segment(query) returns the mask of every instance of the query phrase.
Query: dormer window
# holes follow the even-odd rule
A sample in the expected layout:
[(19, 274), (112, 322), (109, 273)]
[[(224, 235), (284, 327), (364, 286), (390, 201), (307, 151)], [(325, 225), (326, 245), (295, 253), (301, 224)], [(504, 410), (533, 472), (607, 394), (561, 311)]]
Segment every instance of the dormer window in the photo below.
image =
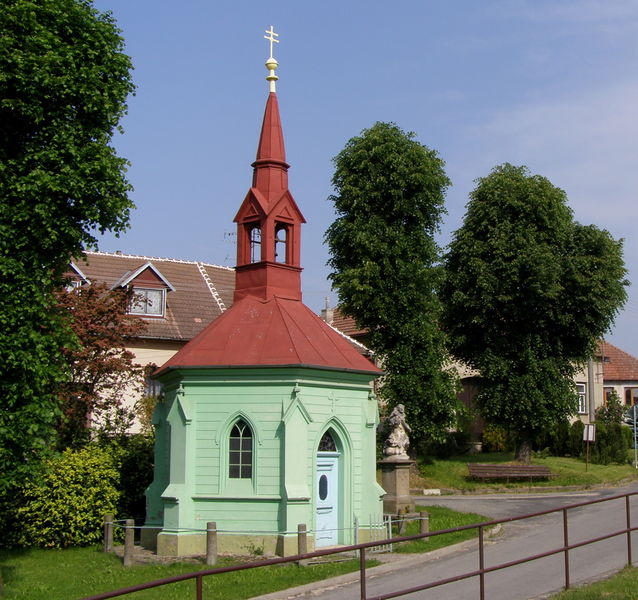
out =
[(144, 317), (164, 317), (166, 310), (166, 293), (175, 289), (171, 284), (151, 263), (147, 262), (134, 271), (125, 273), (119, 281), (114, 285), (112, 289), (121, 288), (132, 290), (133, 294), (128, 314), (136, 315)]
[(133, 289), (134, 296), (129, 311), (130, 314), (159, 317), (164, 316), (165, 298), (166, 289), (147, 289), (135, 287)]

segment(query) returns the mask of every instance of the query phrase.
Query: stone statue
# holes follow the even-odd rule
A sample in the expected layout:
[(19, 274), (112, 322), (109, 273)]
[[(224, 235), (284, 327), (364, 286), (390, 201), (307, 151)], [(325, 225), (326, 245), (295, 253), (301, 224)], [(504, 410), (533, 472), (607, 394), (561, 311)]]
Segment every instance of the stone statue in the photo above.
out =
[(384, 443), (383, 453), (387, 457), (393, 457), (397, 459), (409, 459), (407, 452), (409, 445), (409, 439), (408, 435), (411, 431), (411, 429), (405, 420), (405, 410), (403, 404), (398, 404), (393, 410), (386, 422), (386, 427), (390, 428), (390, 432)]

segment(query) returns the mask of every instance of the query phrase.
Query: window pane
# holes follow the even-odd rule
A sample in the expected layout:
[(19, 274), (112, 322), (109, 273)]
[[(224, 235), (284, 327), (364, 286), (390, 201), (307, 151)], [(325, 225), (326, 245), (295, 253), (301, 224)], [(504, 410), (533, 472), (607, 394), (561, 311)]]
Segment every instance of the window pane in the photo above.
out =
[(327, 476), (324, 474), (320, 477), (319, 484), (319, 494), (320, 500), (324, 500), (327, 498), (328, 492), (328, 480)]
[(318, 450), (325, 452), (336, 452), (337, 448), (334, 440), (329, 429), (322, 437), (320, 441)]
[(237, 478), (250, 479), (252, 476), (252, 462), (253, 458), (252, 451), (252, 432), (246, 421), (240, 420), (235, 423), (232, 429), (229, 439), (229, 478)]
[(162, 315), (162, 302), (163, 290), (146, 290), (147, 298), (147, 314), (158, 315)]

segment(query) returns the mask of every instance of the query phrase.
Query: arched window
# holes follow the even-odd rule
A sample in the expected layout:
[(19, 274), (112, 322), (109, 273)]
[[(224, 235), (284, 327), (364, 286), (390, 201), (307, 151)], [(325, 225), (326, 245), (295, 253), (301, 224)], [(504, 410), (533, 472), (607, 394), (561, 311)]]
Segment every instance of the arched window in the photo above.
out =
[(253, 435), (249, 425), (242, 419), (236, 422), (231, 431), (229, 441), (229, 478), (234, 479), (248, 479), (252, 478), (253, 445)]
[(250, 257), (250, 262), (253, 263), (259, 262), (261, 259), (261, 230), (258, 225), (250, 225), (249, 228)]
[(331, 433), (331, 430), (327, 430), (322, 437), (319, 443), (318, 452), (338, 452), (335, 441)]
[(277, 224), (275, 230), (275, 262), (284, 263), (288, 263), (288, 249), (287, 247), (288, 229), (287, 225)]

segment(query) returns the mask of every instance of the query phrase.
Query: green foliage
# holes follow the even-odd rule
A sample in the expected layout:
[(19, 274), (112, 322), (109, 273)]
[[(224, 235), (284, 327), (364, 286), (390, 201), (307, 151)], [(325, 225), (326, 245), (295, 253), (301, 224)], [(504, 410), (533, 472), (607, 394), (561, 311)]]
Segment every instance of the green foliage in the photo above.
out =
[(571, 426), (569, 436), (569, 452), (571, 456), (576, 457), (582, 456), (584, 452), (584, 444), (583, 440), (584, 430), (584, 423), (577, 419)]
[(21, 491), (23, 505), (18, 508), (16, 517), (19, 522), (17, 544), (26, 547), (65, 548), (71, 546), (83, 546), (97, 543), (101, 540), (104, 514), (115, 514), (118, 498), (118, 473), (109, 454), (95, 445), (78, 451), (67, 450), (60, 456), (47, 461), (45, 470), (40, 479), (26, 483)]
[(124, 177), (126, 161), (118, 157), (109, 142), (121, 116), (126, 112), (126, 99), (132, 88), (129, 58), (122, 53), (123, 41), (110, 15), (97, 13), (88, 0), (4, 0), (0, 14), (0, 213), (0, 326), (0, 390), (4, 407), (0, 414), (0, 495), (10, 495), (12, 489), (33, 471), (52, 444), (59, 415), (55, 389), (67, 376), (61, 349), (74, 343), (63, 316), (56, 310), (51, 291), (59, 284), (70, 256), (79, 256), (83, 247), (95, 244), (95, 230), (119, 232), (125, 230), (132, 205), (126, 194), (130, 188)]
[(445, 280), (440, 292), (444, 307), (443, 321), (453, 355), (481, 373), (481, 387), (477, 400), (481, 411), (487, 421), (500, 424), (517, 432), (520, 447), (529, 446), (532, 438), (575, 412), (577, 399), (572, 378), (577, 369), (594, 354), (597, 342), (609, 328), (626, 299), (626, 284), (621, 242), (613, 240), (607, 231), (575, 223), (564, 192), (539, 175), (530, 175), (526, 168), (505, 164), (495, 168), (489, 176), (480, 179), (471, 195), (462, 227), (456, 231), (445, 259)]
[[(62, 550), (33, 549), (0, 553), (0, 572), (4, 575), (6, 597), (15, 600), (67, 600), (87, 597), (159, 579), (211, 569), (206, 564), (190, 561), (136, 565), (132, 568), (123, 566), (121, 558), (112, 553), (105, 553), (96, 548), (70, 548)], [(359, 569), (359, 560), (351, 560), (301, 567), (295, 564), (279, 565), (244, 571), (217, 574), (203, 578), (203, 597), (207, 600), (242, 600), (341, 575)], [(138, 591), (131, 595), (121, 597), (137, 600), (189, 600), (195, 597), (193, 579), (179, 583), (166, 585), (154, 589)], [(217, 567), (227, 567), (239, 563), (229, 558), (220, 557)], [(375, 561), (367, 561), (367, 567), (375, 566)]]
[[(474, 513), (461, 513), (445, 507), (433, 505), (434, 506), (416, 506), (415, 510), (419, 512), (424, 511), (428, 512), (429, 531), (433, 532), (455, 528), (487, 521), (487, 517)], [(438, 535), (423, 539), (406, 542), (397, 545), (394, 551), (400, 553), (409, 553), (428, 552), (443, 547), (459, 543), (478, 536), (478, 528)], [(408, 523), (404, 536), (420, 534), (420, 524), (417, 519)]]
[(425, 457), (446, 458), (460, 454), (467, 451), (467, 445), (470, 439), (469, 435), (462, 431), (456, 431), (452, 432), (446, 432), (443, 438), (438, 440), (429, 440), (425, 443), (421, 444), (419, 449)]
[(556, 422), (548, 429), (535, 436), (534, 441), (534, 447), (538, 450), (553, 456), (569, 456), (573, 455), (578, 456), (580, 453), (580, 448), (578, 448), (575, 455), (571, 448), (570, 441), (570, 435), (571, 425), (567, 419)]
[(428, 436), (441, 437), (445, 429), (454, 425), (457, 406), (454, 375), (446, 368), (442, 334), (438, 324), (440, 303), (434, 292), (440, 280), (439, 250), (433, 238), (440, 225), (446, 188), (451, 184), (436, 153), (416, 141), (413, 134), (404, 132), (394, 124), (377, 123), (358, 137), (351, 138), (334, 160), (335, 170), (333, 178), (335, 193), (331, 198), (338, 216), (324, 236), (330, 248), (331, 282), (338, 293), (341, 311), (354, 318), (358, 326), (369, 331), (367, 342), (381, 360), (386, 373), (381, 394), (393, 405), (403, 403), (416, 443)]
[(122, 290), (112, 290), (104, 283), (94, 283), (69, 291), (62, 289), (56, 291), (56, 297), (60, 308), (69, 315), (71, 328), (77, 339), (78, 344), (62, 349), (71, 377), (58, 388), (64, 417), (60, 422), (58, 444), (61, 449), (82, 447), (97, 433), (108, 436), (121, 436), (132, 424), (134, 417), (133, 409), (126, 406), (123, 401), (126, 395), (141, 394), (144, 383), (145, 369), (134, 362), (135, 355), (125, 348), (128, 341), (143, 334), (147, 326), (145, 321), (127, 314), (133, 293)]
[(143, 434), (133, 434), (107, 438), (102, 439), (101, 445), (110, 455), (119, 474), (119, 497), (116, 512), (123, 519), (134, 518), (138, 524), (143, 524), (145, 517), (145, 490), (153, 481), (154, 436)]
[(607, 465), (611, 463), (624, 464), (627, 462), (627, 452), (628, 448), (627, 441), (620, 424), (611, 422), (608, 423), (596, 421), (596, 437), (595, 442), (591, 445), (590, 462), (598, 464)]
[(482, 435), (482, 450), (485, 452), (504, 452), (511, 446), (508, 431), (502, 426), (491, 424), (485, 426)]
[(606, 403), (596, 409), (596, 423), (601, 422), (605, 424), (611, 424), (620, 425), (623, 421), (624, 408), (618, 395), (615, 390), (611, 390), (606, 399)]

